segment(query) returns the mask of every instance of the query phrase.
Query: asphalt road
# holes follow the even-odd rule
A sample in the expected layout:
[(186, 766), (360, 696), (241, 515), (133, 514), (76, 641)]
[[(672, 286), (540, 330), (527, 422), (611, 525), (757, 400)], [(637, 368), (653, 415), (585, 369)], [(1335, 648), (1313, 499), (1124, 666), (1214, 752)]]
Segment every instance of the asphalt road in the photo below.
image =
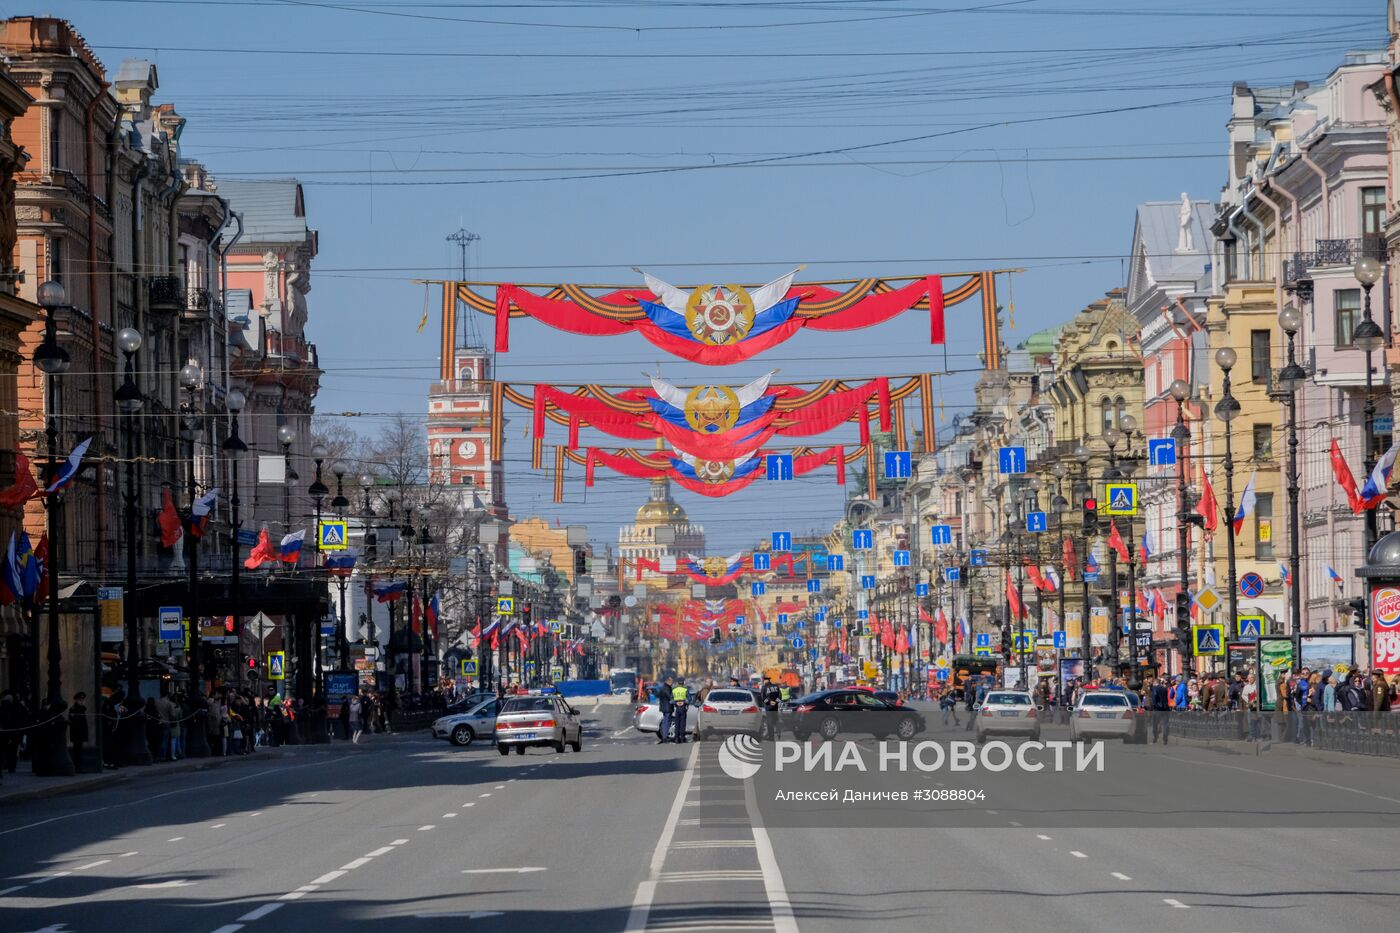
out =
[[(1074, 774), (1057, 775), (1064, 811), (1039, 819), (1008, 804), (985, 803), (985, 823), (965, 828), (877, 829), (764, 827), (765, 804), (749, 784), (728, 777), (716, 761), (717, 743), (662, 747), (628, 729), (630, 706), (609, 702), (585, 709), (585, 751), (501, 757), (488, 745), (455, 750), (420, 733), (332, 747), (286, 762), (254, 762), (0, 808), (0, 931), (200, 933), (310, 933), (314, 931), (751, 930), (803, 931), (1060, 928), (1115, 931), (1139, 922), (1156, 931), (1265, 931), (1383, 928), (1400, 908), (1400, 879), (1390, 815), (1400, 809), (1400, 768), (1381, 763), (1331, 764), (1296, 758), (1253, 758), (1197, 748), (1133, 748), (1111, 760), (1123, 793), (1106, 796)], [(1084, 808), (1178, 807), (1184, 799), (1209, 802), (1231, 783), (1277, 794), (1285, 807), (1351, 807), (1338, 828), (1218, 827), (1204, 816), (1172, 828), (1106, 828)], [(1010, 775), (986, 780), (989, 792), (1005, 800), (1017, 785)], [(1356, 808), (1374, 807), (1378, 826), (1369, 828), (1352, 818)], [(935, 727), (932, 738), (963, 738)]]

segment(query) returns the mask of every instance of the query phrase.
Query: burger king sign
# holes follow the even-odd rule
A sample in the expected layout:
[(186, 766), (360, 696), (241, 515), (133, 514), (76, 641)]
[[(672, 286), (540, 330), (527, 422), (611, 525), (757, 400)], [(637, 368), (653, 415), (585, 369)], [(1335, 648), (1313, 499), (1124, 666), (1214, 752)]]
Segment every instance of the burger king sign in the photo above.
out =
[(1371, 588), (1371, 634), (1373, 667), (1389, 674), (1400, 673), (1400, 587), (1385, 585)]

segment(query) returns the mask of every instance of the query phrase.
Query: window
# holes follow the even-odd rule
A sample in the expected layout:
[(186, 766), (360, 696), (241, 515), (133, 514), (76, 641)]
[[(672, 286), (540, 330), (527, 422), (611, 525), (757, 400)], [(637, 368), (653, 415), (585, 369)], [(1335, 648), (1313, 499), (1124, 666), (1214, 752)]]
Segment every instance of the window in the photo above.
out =
[(1254, 424), (1252, 428), (1252, 441), (1253, 458), (1257, 460), (1270, 459), (1273, 453), (1272, 447), (1273, 431), (1272, 424)]
[(1378, 242), (1385, 232), (1386, 214), (1385, 189), (1383, 186), (1361, 188), (1361, 213), (1363, 238), (1370, 243)]
[(1257, 496), (1255, 512), (1255, 553), (1256, 559), (1270, 559), (1274, 556), (1273, 543), (1273, 493), (1264, 493)]
[[(49, 264), (48, 279), (57, 282), (64, 283), (64, 267), (63, 240), (58, 238), (50, 238), (48, 242)], [(76, 296), (69, 295), (70, 300)]]
[(1344, 289), (1333, 292), (1334, 301), (1335, 345), (1339, 348), (1347, 348), (1352, 346), (1352, 336), (1361, 316), (1362, 299), (1360, 289)]
[(1126, 413), (1126, 402), (1121, 396), (1115, 399), (1115, 417), (1114, 426), (1121, 430), (1124, 416)]
[(62, 134), (61, 130), (62, 112), (61, 106), (48, 109), (49, 123), (49, 171), (63, 168), (64, 162), (62, 155)]
[(1100, 406), (1101, 408), (1101, 433), (1105, 432), (1113, 427), (1113, 410), (1111, 401), (1106, 397), (1101, 400)]
[(1251, 377), (1253, 382), (1267, 384), (1270, 378), (1271, 360), (1271, 332), (1267, 330), (1253, 330), (1250, 335), (1251, 367)]

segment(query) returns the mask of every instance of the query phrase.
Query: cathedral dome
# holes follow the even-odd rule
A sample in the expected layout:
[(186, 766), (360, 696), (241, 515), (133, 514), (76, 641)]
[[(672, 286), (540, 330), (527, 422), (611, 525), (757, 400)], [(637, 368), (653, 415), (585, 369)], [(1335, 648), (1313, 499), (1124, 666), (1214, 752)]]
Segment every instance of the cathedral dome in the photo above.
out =
[(669, 479), (653, 480), (650, 498), (638, 508), (636, 515), (636, 523), (653, 525), (662, 524), (680, 525), (689, 524), (688, 516), (684, 508), (671, 497)]

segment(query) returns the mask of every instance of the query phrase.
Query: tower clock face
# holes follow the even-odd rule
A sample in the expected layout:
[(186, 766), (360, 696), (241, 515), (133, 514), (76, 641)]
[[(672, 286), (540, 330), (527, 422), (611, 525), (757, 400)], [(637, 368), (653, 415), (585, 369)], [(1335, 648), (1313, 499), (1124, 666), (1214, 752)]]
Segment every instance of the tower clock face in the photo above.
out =
[(477, 442), (472, 440), (465, 440), (460, 443), (458, 450), (459, 455), (462, 460), (469, 461), (476, 459), (479, 450), (479, 446)]

